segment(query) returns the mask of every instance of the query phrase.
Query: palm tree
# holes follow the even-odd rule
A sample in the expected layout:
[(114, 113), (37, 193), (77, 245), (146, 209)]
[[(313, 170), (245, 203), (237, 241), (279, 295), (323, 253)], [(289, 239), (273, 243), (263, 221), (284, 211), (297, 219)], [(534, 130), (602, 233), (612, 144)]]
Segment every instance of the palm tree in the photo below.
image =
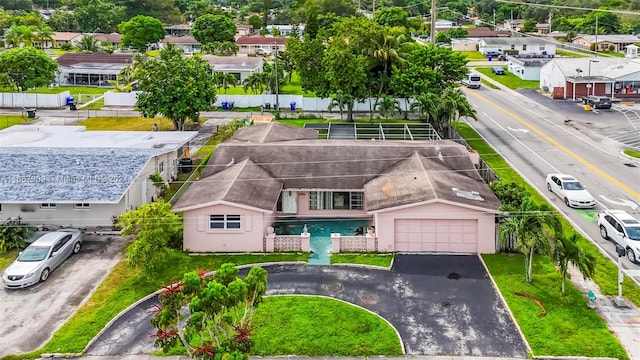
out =
[(53, 32), (50, 27), (46, 26), (39, 28), (36, 32), (36, 38), (35, 40), (39, 42), (41, 44), (41, 48), (44, 47), (45, 40), (51, 42), (53, 47), (57, 47), (57, 42), (53, 37)]
[(24, 25), (12, 25), (4, 34), (5, 42), (12, 45), (14, 47), (22, 45), (25, 46), (32, 46), (35, 41), (37, 41), (37, 32), (39, 31), (38, 27), (31, 25), (28, 26)]
[(84, 35), (81, 39), (76, 46), (76, 50), (77, 48), (80, 52), (87, 53), (91, 53), (100, 51), (101, 49), (100, 43), (92, 36), (88, 35)]
[(403, 45), (407, 43), (407, 40), (404, 34), (395, 35), (386, 33), (387, 34), (381, 34), (381, 37), (371, 39), (371, 46), (363, 50), (364, 55), (368, 56), (372, 64), (371, 68), (381, 67), (382, 73), (387, 80), (380, 83), (379, 94), (382, 94), (384, 90), (384, 85), (387, 84), (392, 75), (392, 69), (394, 65), (398, 65), (404, 61), (404, 53), (402, 50)]
[(215, 72), (214, 75), (214, 80), (218, 88), (219, 89), (223, 88), (224, 90), (225, 95), (227, 91), (231, 86), (236, 86), (238, 82), (238, 80), (233, 74), (229, 73), (219, 72)]
[(392, 116), (402, 111), (399, 104), (399, 101), (395, 98), (388, 95), (383, 95), (376, 103), (376, 109), (380, 114), (380, 115), (384, 116), (387, 121), (391, 115)]
[(459, 88), (448, 88), (444, 93), (440, 105), (441, 112), (440, 115), (439, 132), (444, 135), (446, 130), (446, 139), (451, 137), (450, 131), (452, 122), (457, 121), (462, 117), (468, 117), (477, 121), (477, 113), (464, 94)]
[(255, 73), (250, 75), (245, 79), (244, 84), (244, 88), (245, 93), (249, 88), (256, 94), (261, 94), (267, 86), (267, 80), (268, 75), (263, 72)]
[(201, 46), (201, 50), (206, 53), (209, 54), (219, 54), (221, 50), (221, 43), (219, 42), (209, 42), (211, 43), (206, 43)]
[(562, 294), (565, 294), (565, 285), (569, 264), (574, 265), (581, 273), (585, 279), (591, 278), (593, 276), (595, 269), (595, 258), (591, 255), (583, 251), (581, 247), (578, 246), (577, 242), (579, 238), (578, 234), (572, 233), (568, 238), (563, 236), (558, 237), (552, 254), (553, 261), (558, 267), (562, 276), (562, 284), (561, 288)]
[(333, 96), (328, 108), (329, 111), (332, 112), (334, 108), (338, 108), (340, 113), (340, 119), (343, 120), (343, 112), (348, 105), (349, 102), (354, 100), (349, 96), (341, 91), (337, 91), (335, 95)]
[(435, 130), (436, 126), (435, 123), (440, 113), (440, 108), (441, 96), (432, 92), (422, 94), (416, 97), (414, 101), (411, 105), (412, 112), (417, 110), (421, 118), (426, 122), (431, 123)]
[(221, 43), (219, 49), (221, 54), (224, 55), (235, 55), (237, 54), (239, 50), (239, 46), (234, 42), (226, 41)]
[(515, 248), (525, 255), (526, 282), (532, 282), (532, 268), (533, 256), (535, 252), (546, 254), (550, 251), (550, 239), (549, 228), (553, 233), (553, 237), (561, 233), (561, 223), (555, 213), (547, 206), (538, 206), (529, 196), (523, 200), (521, 206), (513, 211), (509, 212), (509, 216), (501, 223), (499, 232), (501, 240), (504, 242), (512, 236), (516, 236), (516, 241)]

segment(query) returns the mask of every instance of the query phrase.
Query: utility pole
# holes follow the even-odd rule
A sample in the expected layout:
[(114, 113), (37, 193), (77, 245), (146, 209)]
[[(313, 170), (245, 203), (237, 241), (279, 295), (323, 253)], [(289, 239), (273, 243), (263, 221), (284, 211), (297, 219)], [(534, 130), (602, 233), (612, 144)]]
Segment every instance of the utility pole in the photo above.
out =
[(552, 23), (553, 14), (550, 10), (548, 20), (549, 29), (549, 33), (551, 33)]
[(596, 16), (595, 19), (595, 48), (594, 46), (595, 53), (595, 57), (599, 56), (598, 55), (598, 16)]
[(278, 72), (277, 64), (278, 58), (278, 45), (276, 40), (275, 43), (275, 53), (274, 64), (275, 84), (275, 93), (276, 97), (275, 104), (277, 114), (279, 114), (279, 93)]
[(431, 3), (431, 20), (430, 41), (433, 45), (434, 44), (436, 43), (435, 39), (436, 31), (436, 0), (432, 0)]
[(494, 31), (497, 30), (496, 23), (496, 12), (494, 8), (493, 13), (493, 29)]

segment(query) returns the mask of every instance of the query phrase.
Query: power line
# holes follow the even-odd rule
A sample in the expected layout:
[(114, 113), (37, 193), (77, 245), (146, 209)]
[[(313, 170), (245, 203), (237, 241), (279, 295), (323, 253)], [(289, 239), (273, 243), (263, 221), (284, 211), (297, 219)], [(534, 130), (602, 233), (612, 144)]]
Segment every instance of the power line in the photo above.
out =
[(618, 14), (633, 15), (640, 15), (640, 12), (637, 12), (622, 10), (600, 9), (576, 7), (575, 6), (553, 5), (548, 4), (530, 3), (522, 2), (507, 0), (495, 0), (498, 2), (506, 3), (510, 4), (531, 6), (535, 7), (556, 8), (561, 9), (580, 10), (594, 12), (605, 12)]

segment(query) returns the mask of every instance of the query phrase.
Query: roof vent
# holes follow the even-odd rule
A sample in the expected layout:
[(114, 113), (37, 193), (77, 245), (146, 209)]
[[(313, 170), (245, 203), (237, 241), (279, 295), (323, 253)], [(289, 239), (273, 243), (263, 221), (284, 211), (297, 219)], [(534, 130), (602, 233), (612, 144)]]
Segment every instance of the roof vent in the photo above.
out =
[(167, 144), (161, 143), (159, 144), (155, 144), (154, 143), (153, 148), (162, 148)]
[(461, 190), (457, 188), (452, 188), (452, 190), (456, 195), (458, 197), (467, 198), (465, 199), (480, 201), (484, 201), (484, 198), (476, 191), (467, 191)]

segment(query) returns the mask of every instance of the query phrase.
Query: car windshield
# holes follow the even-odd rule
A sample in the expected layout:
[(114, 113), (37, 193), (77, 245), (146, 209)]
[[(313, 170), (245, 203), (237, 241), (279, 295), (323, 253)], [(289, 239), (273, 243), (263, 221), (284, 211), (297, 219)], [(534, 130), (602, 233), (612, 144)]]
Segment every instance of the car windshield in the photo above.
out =
[(628, 227), (626, 228), (629, 239), (634, 240), (640, 241), (640, 227)]
[(32, 247), (30, 246), (25, 249), (18, 258), (17, 261), (22, 262), (34, 262), (41, 261), (45, 259), (49, 251), (50, 247)]
[(564, 182), (563, 185), (563, 189), (568, 190), (584, 190), (584, 188), (580, 182)]

